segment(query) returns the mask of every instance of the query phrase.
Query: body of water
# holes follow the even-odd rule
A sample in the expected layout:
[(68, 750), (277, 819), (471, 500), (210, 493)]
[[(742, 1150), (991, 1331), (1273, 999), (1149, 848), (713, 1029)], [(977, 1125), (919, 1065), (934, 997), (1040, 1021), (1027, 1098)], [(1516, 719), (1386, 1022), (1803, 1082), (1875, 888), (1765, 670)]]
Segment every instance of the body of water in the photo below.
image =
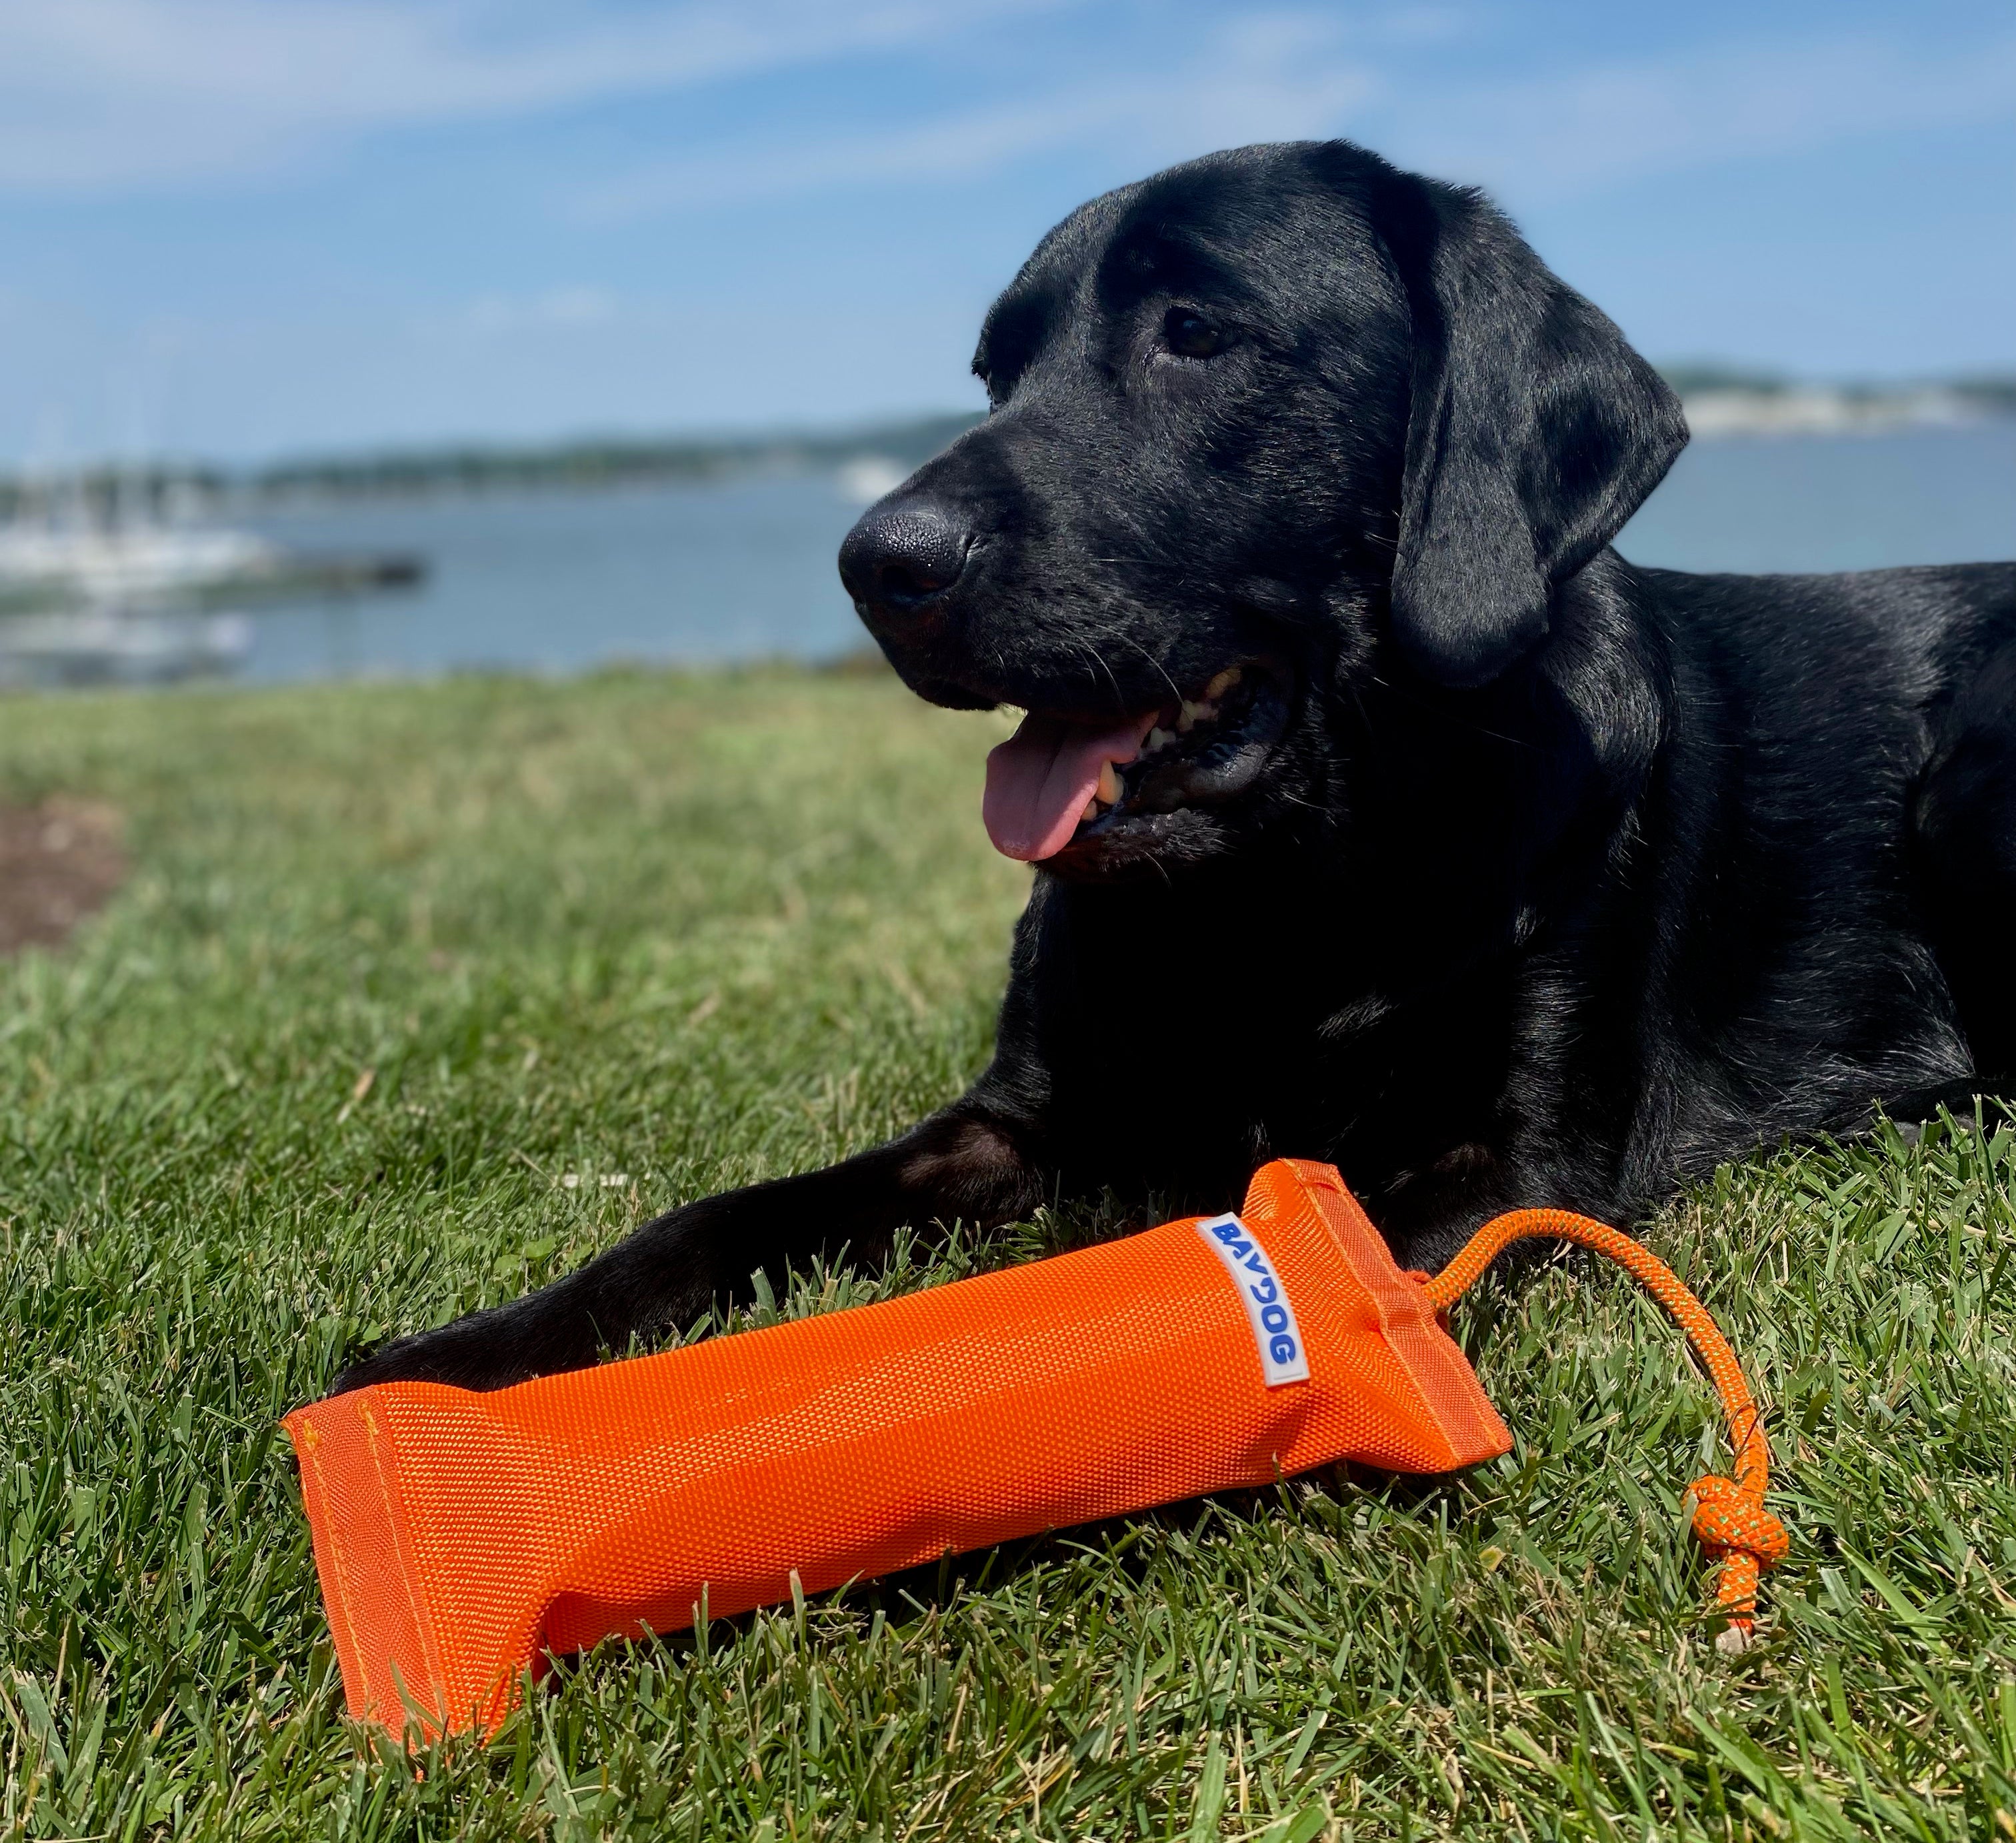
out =
[(412, 553), (425, 559), (428, 574), (417, 589), (298, 603), (261, 614), (242, 676), (266, 682), (357, 674), (412, 675), (461, 668), (563, 671), (621, 660), (711, 663), (769, 657), (827, 658), (861, 646), (866, 636), (838, 583), (834, 555), (861, 507), (828, 475), (794, 475), (706, 484), (344, 502), (243, 521), (262, 535), (306, 552)]
[[(261, 533), (308, 551), (416, 552), (430, 564), (425, 584), (409, 592), (339, 597), (257, 614), (243, 676), (266, 682), (359, 674), (419, 675), (466, 668), (564, 671), (619, 660), (715, 662), (769, 657), (829, 657), (862, 646), (866, 639), (839, 586), (833, 560), (859, 506), (830, 476), (792, 475), (708, 485), (351, 502), (264, 516), (249, 522)], [(1625, 555), (1642, 563), (1697, 571), (1826, 571), (2016, 557), (2016, 421), (1859, 436), (1727, 438), (1693, 445), (1618, 542)]]
[(1636, 563), (1684, 570), (1756, 572), (1848, 571), (1901, 565), (2016, 559), (2016, 419), (1867, 434), (1733, 437), (1692, 444), (1617, 541), (1618, 549)]

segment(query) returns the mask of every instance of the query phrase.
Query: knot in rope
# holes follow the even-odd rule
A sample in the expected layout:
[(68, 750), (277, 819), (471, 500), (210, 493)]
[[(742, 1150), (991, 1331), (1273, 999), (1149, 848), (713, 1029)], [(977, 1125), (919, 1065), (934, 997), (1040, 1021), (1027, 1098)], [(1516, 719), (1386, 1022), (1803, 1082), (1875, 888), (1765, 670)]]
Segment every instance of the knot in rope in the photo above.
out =
[(1697, 1539), (1711, 1557), (1719, 1559), (1740, 1553), (1751, 1557), (1759, 1568), (1773, 1568), (1788, 1552), (1791, 1538), (1783, 1524), (1764, 1506), (1760, 1495), (1746, 1491), (1730, 1478), (1708, 1474), (1694, 1481), (1689, 1490), (1696, 1503), (1691, 1528)]
[(1706, 1555), (1720, 1563), (1717, 1602), (1730, 1618), (1729, 1628), (1718, 1641), (1719, 1648), (1738, 1653), (1748, 1645), (1760, 1571), (1775, 1566), (1789, 1550), (1790, 1538), (1783, 1524), (1764, 1506), (1760, 1492), (1748, 1491), (1729, 1478), (1710, 1474), (1695, 1480), (1689, 1489), (1696, 1505), (1690, 1528)]
[(1720, 1565), (1716, 1600), (1729, 1625), (1716, 1643), (1724, 1652), (1741, 1652), (1749, 1643), (1760, 1571), (1780, 1562), (1789, 1549), (1789, 1533), (1763, 1504), (1769, 1480), (1769, 1449), (1755, 1403), (1733, 1352), (1705, 1308), (1666, 1265), (1645, 1247), (1607, 1225), (1561, 1210), (1520, 1210), (1489, 1221), (1439, 1274), (1423, 1282), (1424, 1298), (1440, 1318), (1508, 1244), (1528, 1238), (1561, 1238), (1600, 1253), (1625, 1267), (1675, 1319), (1701, 1358), (1722, 1399), (1735, 1453), (1734, 1478), (1707, 1475), (1694, 1482), (1692, 1532), (1707, 1557)]

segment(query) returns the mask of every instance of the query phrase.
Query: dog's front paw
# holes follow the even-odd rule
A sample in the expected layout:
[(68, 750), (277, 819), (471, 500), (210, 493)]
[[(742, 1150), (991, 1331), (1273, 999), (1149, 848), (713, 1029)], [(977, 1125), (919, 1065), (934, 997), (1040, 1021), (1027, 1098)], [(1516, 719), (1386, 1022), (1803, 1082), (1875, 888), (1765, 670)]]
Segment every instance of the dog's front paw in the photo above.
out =
[(539, 1377), (592, 1366), (607, 1352), (623, 1354), (639, 1339), (647, 1344), (703, 1316), (717, 1297), (722, 1265), (714, 1239), (721, 1200), (711, 1200), (659, 1218), (589, 1264), (527, 1297), (463, 1317), (431, 1331), (400, 1339), (353, 1362), (337, 1379), (333, 1393), (398, 1380), (430, 1381), (477, 1391), (495, 1390)]
[(403, 1337), (379, 1348), (347, 1366), (337, 1377), (329, 1392), (336, 1395), (376, 1384), (404, 1380), (428, 1381), (477, 1391), (499, 1388), (526, 1379), (533, 1373), (509, 1353), (481, 1336), (470, 1334), (467, 1319), (432, 1331)]
[(469, 1315), (433, 1330), (398, 1339), (351, 1363), (337, 1378), (329, 1392), (336, 1395), (380, 1383), (403, 1380), (434, 1382), (474, 1391), (494, 1391), (541, 1376), (592, 1366), (602, 1354), (603, 1337), (592, 1314), (582, 1310), (565, 1283), (509, 1304)]

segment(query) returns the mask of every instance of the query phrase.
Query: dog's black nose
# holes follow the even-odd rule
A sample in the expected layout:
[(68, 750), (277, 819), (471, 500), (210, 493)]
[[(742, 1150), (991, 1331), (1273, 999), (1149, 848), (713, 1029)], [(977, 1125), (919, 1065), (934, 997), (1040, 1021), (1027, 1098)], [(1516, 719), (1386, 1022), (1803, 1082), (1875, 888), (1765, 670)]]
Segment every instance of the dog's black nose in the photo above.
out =
[(877, 502), (855, 524), (840, 548), (839, 567), (845, 588), (862, 612), (899, 618), (918, 611), (956, 585), (964, 569), (972, 535), (968, 527), (940, 502), (920, 496), (898, 496)]

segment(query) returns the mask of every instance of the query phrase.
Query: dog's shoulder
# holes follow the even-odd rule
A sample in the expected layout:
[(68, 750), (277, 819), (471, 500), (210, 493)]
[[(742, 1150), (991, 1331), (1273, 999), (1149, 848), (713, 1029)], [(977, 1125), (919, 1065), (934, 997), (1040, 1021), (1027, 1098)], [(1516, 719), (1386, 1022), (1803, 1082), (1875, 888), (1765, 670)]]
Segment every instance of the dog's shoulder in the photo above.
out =
[(1886, 710), (1921, 711), (1950, 697), (1985, 655), (2016, 639), (2016, 563), (1985, 562), (1825, 574), (1696, 574), (1658, 569), (1636, 570), (1639, 606), (1679, 663), (1763, 712), (1777, 707), (1819, 710), (1852, 699), (1874, 719)]

